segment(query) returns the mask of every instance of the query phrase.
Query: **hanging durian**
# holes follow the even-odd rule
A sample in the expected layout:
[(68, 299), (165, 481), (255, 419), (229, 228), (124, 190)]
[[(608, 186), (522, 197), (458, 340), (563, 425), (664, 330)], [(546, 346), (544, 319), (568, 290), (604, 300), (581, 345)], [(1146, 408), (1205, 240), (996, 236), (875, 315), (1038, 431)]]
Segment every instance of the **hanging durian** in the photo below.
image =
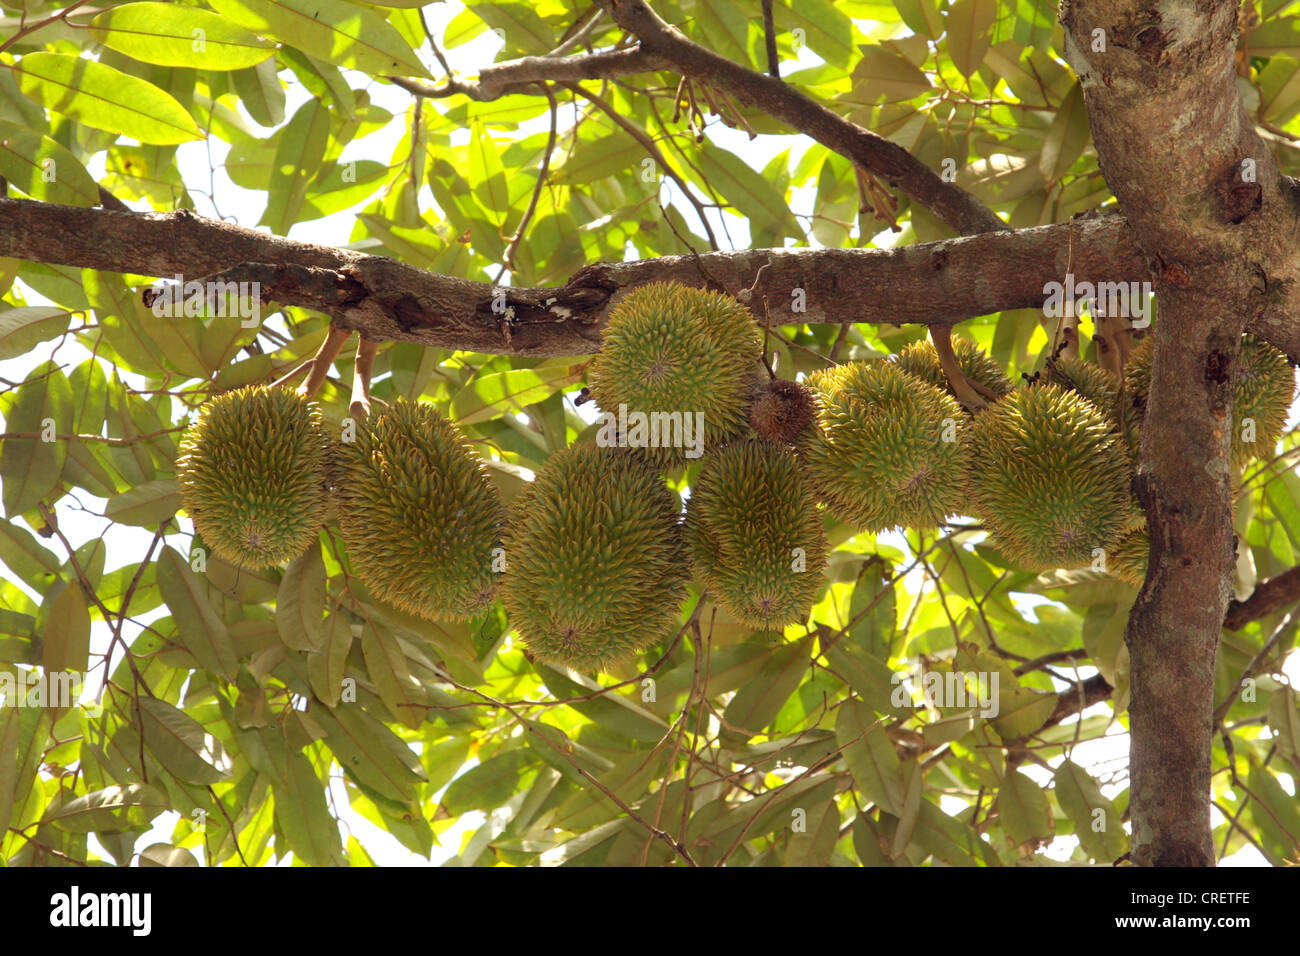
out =
[(1128, 465), (1119, 437), (1113, 434), (1101, 413), (1088, 401), (1055, 385), (1020, 389), (979, 415), (969, 430), (969, 483), (972, 507), (1008, 558), (1031, 569), (1088, 567), (1094, 559), (1094, 548), (1109, 549), (1117, 543), (1131, 512)]
[(513, 504), (506, 550), (507, 564), (501, 595), (512, 626), (520, 633), (530, 651), (547, 663), (590, 672), (624, 660), (674, 633), (688, 573), (680, 525), (680, 503), (648, 463), (628, 450), (581, 444), (554, 453)]
[(340, 529), (354, 572), (376, 596), (407, 612), (431, 619), (461, 619), (479, 612), (491, 602), (498, 580), (505, 509), (477, 454), (455, 425), (430, 405), (401, 400), (358, 423), (354, 441), (337, 443), (332, 474)]
[[(604, 331), (601, 351), (593, 361), (589, 376), (591, 394), (606, 415), (681, 415), (691, 429), (701, 420), (703, 431), (698, 447), (709, 448), (741, 432), (746, 426), (746, 408), (761, 371), (761, 338), (750, 310), (731, 296), (674, 283), (659, 283), (636, 288), (614, 307)], [(687, 463), (686, 449), (666, 443), (654, 448), (643, 444), (637, 450), (648, 459), (665, 467)], [(655, 442), (653, 435), (640, 441)]]
[(801, 436), (797, 448), (817, 495), (837, 517), (863, 530), (877, 531), (898, 526), (928, 529), (963, 509), (967, 502), (963, 476), (965, 453), (963, 434), (968, 418), (954, 398), (889, 361), (854, 362), (813, 373), (806, 381), (816, 401), (817, 419)]
[(295, 391), (281, 387), (250, 386), (219, 395), (203, 405), (181, 440), (175, 471), (184, 506), (203, 540), (222, 558), (251, 570), (273, 566), (301, 555), (325, 521), (326, 497), (324, 478), (328, 439), (319, 407)]
[(826, 536), (816, 503), (803, 479), (796, 456), (786, 447), (768, 442), (737, 440), (712, 453), (692, 488), (685, 525), (694, 570), (704, 584), (733, 616), (750, 625), (774, 629), (805, 620), (821, 587), (827, 547)]

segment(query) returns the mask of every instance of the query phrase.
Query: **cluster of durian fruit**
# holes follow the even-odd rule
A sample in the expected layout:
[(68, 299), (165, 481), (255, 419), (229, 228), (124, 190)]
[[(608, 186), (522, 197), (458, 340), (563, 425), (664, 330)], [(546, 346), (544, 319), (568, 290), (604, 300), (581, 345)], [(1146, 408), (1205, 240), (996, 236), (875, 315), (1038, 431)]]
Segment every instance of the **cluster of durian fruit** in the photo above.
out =
[[(299, 391), (259, 385), (219, 395), (201, 408), (183, 440), (177, 472), (185, 506), (203, 540), (219, 555), (247, 567), (273, 566), (301, 554), (328, 521), (336, 522), (353, 573), (379, 598), (428, 619), (465, 619), (499, 599), (532, 654), (546, 662), (590, 671), (621, 662), (672, 634), (692, 576), (734, 617), (755, 627), (776, 628), (805, 620), (820, 590), (828, 547), (821, 506), (860, 531), (935, 528), (954, 515), (976, 516), (1009, 560), (1028, 569), (1093, 566), (1100, 548), (1109, 572), (1137, 584), (1144, 574), (1147, 548), (1142, 514), (1128, 492), (1151, 367), (1150, 339), (1134, 351), (1123, 387), (1103, 369), (1074, 358), (1052, 359), (1042, 373), (1018, 388), (974, 343), (957, 339), (954, 353), (964, 375), (992, 403), (973, 416), (956, 400), (933, 344), (923, 340), (890, 357), (834, 366), (795, 382), (768, 373), (752, 312), (731, 296), (672, 283), (636, 288), (613, 309), (589, 374), (590, 394), (603, 410), (702, 413), (704, 460), (691, 479), (686, 509), (665, 479), (693, 463), (687, 447), (605, 447), (586, 439), (552, 455), (508, 510), (473, 446), (455, 424), (430, 405), (399, 400), (358, 421), (352, 442), (331, 437), (318, 406)], [(1236, 379), (1237, 418), (1255, 420), (1254, 443), (1233, 436), (1233, 463), (1270, 451), (1281, 433), (1293, 392), (1293, 369), (1282, 352), (1247, 336)]]

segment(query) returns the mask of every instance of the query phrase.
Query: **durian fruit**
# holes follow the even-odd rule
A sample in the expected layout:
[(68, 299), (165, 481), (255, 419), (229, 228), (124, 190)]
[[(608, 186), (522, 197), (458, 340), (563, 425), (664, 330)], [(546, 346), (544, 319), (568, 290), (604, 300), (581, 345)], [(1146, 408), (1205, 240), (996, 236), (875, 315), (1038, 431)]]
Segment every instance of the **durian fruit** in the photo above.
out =
[(1043, 370), (1041, 380), (1074, 392), (1091, 402), (1110, 423), (1116, 424), (1114, 417), (1115, 404), (1118, 393), (1118, 381), (1101, 367), (1076, 356), (1060, 356), (1048, 361)]
[[(607, 416), (679, 414), (693, 426), (703, 415), (703, 448), (710, 448), (739, 433), (746, 427), (746, 408), (760, 370), (761, 338), (750, 310), (731, 296), (674, 283), (659, 283), (636, 288), (614, 308), (604, 331), (601, 351), (593, 361), (589, 375), (590, 393)], [(666, 467), (686, 463), (684, 447), (654, 447), (660, 438), (652, 433), (639, 439), (629, 434), (622, 439), (653, 443), (637, 448), (647, 459)]]
[[(954, 336), (952, 340), (953, 350), (959, 365), (968, 380), (986, 390), (998, 400), (1012, 391), (1013, 386), (1002, 368), (976, 344), (968, 339)], [(950, 394), (951, 390), (933, 343), (927, 338), (911, 343), (895, 355), (892, 360), (903, 370)]]
[(695, 574), (731, 614), (743, 622), (767, 629), (805, 621), (820, 588), (827, 547), (825, 530), (814, 499), (803, 478), (795, 454), (781, 444), (741, 439), (711, 453), (692, 488), (685, 523), (686, 537)]
[(329, 441), (319, 407), (295, 391), (280, 387), (251, 386), (220, 394), (202, 406), (181, 440), (175, 471), (182, 500), (200, 536), (220, 558), (250, 569), (267, 568), (297, 557), (306, 549), (325, 521), (327, 495), (324, 477)]
[(480, 459), (453, 422), (430, 405), (400, 400), (358, 423), (354, 440), (336, 443), (332, 474), (339, 526), (354, 573), (375, 596), (407, 612), (429, 619), (464, 619), (489, 605), (497, 585), (506, 510)]
[[(1295, 391), (1294, 369), (1285, 354), (1271, 345), (1251, 335), (1243, 337), (1235, 375), (1233, 399), (1234, 405), (1231, 451), (1231, 465), (1237, 469), (1253, 458), (1270, 456), (1282, 432)], [(1125, 372), (1130, 407), (1136, 408), (1139, 422), (1149, 394), (1155, 337), (1148, 335), (1131, 354)], [(1136, 454), (1140, 434), (1135, 426), (1131, 438), (1132, 452)]]
[(532, 653), (546, 663), (591, 672), (625, 660), (674, 632), (688, 574), (678, 499), (646, 461), (628, 450), (579, 444), (553, 454), (513, 504), (506, 548), (507, 565), (501, 596), (510, 621)]
[(793, 442), (812, 420), (815, 410), (811, 393), (802, 383), (784, 379), (773, 379), (760, 390), (750, 406), (748, 414), (750, 423), (760, 438), (768, 442), (788, 443)]
[(1141, 586), (1146, 576), (1149, 547), (1149, 538), (1146, 524), (1143, 522), (1122, 533), (1118, 543), (1106, 551), (1107, 571), (1120, 579), (1136, 586)]
[(1010, 560), (1035, 570), (1090, 566), (1094, 549), (1114, 547), (1130, 516), (1129, 475), (1122, 443), (1093, 404), (1055, 385), (1018, 390), (980, 414), (970, 428), (969, 483), (972, 507)]
[(968, 502), (963, 477), (965, 454), (964, 433), (968, 420), (961, 406), (949, 394), (904, 371), (893, 361), (853, 362), (813, 373), (806, 379), (817, 408), (817, 419), (800, 437), (797, 448), (815, 492), (840, 519), (870, 532), (901, 526), (923, 529), (934, 527), (948, 515), (960, 512)]

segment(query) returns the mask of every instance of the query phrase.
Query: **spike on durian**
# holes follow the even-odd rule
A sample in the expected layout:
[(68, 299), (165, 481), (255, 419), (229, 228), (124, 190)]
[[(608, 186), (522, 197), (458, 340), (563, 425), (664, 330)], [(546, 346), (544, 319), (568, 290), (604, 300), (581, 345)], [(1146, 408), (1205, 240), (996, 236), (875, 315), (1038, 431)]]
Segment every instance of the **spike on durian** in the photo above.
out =
[(1110, 549), (1122, 534), (1131, 511), (1127, 462), (1119, 438), (1111, 433), (1107, 422), (1091, 403), (1055, 385), (1018, 390), (980, 415), (971, 426), (968, 476), (972, 507), (1010, 560), (1035, 570), (1090, 566), (1095, 548)]
[[(974, 386), (992, 400), (998, 400), (1012, 391), (1013, 386), (1001, 367), (977, 345), (968, 339), (954, 336), (952, 340), (954, 354), (963, 373)], [(908, 345), (891, 358), (902, 370), (949, 394), (953, 394), (934, 345), (929, 339), (922, 339)]]
[(511, 623), (532, 653), (546, 663), (590, 672), (626, 660), (674, 632), (688, 574), (677, 497), (646, 461), (627, 450), (581, 443), (554, 453), (514, 503), (506, 548), (507, 566), (501, 595)]
[(695, 573), (733, 616), (757, 627), (776, 628), (806, 620), (820, 588), (827, 547), (826, 534), (816, 503), (802, 476), (794, 453), (781, 445), (747, 439), (728, 444), (710, 455), (692, 489), (684, 527)]
[[(746, 407), (760, 371), (761, 339), (750, 310), (731, 296), (674, 283), (659, 283), (636, 288), (615, 306), (604, 330), (601, 351), (593, 361), (589, 377), (590, 393), (606, 415), (661, 414), (703, 415), (703, 447), (713, 447), (746, 428)], [(679, 447), (642, 447), (637, 451), (660, 466), (686, 464), (685, 450)]]
[(336, 443), (332, 474), (340, 529), (352, 567), (359, 578), (377, 597), (405, 611), (429, 619), (464, 619), (489, 606), (498, 582), (495, 558), (503, 533), (505, 510), (482, 462), (456, 426), (430, 405), (400, 400), (358, 424), (354, 441)]
[(968, 418), (953, 397), (905, 371), (891, 361), (854, 362), (811, 374), (807, 380), (817, 408), (817, 420), (801, 437), (797, 448), (816, 493), (837, 517), (863, 530), (877, 531), (897, 526), (932, 529), (948, 515), (958, 513), (967, 502), (963, 481), (965, 453), (963, 434)]
[(319, 407), (292, 390), (280, 387), (250, 386), (219, 395), (202, 406), (180, 442), (176, 473), (182, 500), (200, 536), (220, 558), (250, 569), (267, 568), (297, 557), (306, 549), (325, 521), (326, 497), (324, 475), (329, 441)]

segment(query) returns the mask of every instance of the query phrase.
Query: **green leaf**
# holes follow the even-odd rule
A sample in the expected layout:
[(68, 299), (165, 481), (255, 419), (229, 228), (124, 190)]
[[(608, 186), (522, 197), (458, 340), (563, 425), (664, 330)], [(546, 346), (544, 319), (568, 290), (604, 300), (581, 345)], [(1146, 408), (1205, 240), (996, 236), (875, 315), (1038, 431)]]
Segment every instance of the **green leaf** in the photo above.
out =
[(751, 229), (767, 231), (777, 236), (802, 236), (801, 228), (791, 214), (783, 192), (752, 168), (736, 154), (705, 144), (699, 156), (699, 166), (706, 183), (741, 214), (751, 220)]
[(285, 93), (278, 76), (275, 59), (268, 59), (251, 68), (232, 71), (230, 75), (235, 89), (249, 114), (259, 125), (269, 128), (277, 127), (284, 121)]
[(155, 843), (144, 849), (140, 854), (139, 864), (140, 868), (155, 867), (198, 867), (199, 863), (189, 850), (163, 843)]
[(312, 716), (326, 732), (325, 742), (348, 774), (372, 796), (390, 801), (398, 807), (404, 807), (413, 799), (415, 785), (427, 778), (418, 758), (405, 743), (383, 724), (363, 711), (355, 704), (343, 703), (336, 709), (313, 708)]
[(500, 806), (514, 794), (530, 761), (528, 750), (514, 749), (496, 755), (465, 772), (450, 784), (444, 794), (441, 803), (447, 813), (457, 816), (471, 810), (489, 810)]
[(774, 18), (778, 27), (793, 30), (798, 29), (803, 31), (803, 42), (827, 63), (846, 70), (856, 52), (853, 40), (853, 29), (850, 19), (829, 0), (785, 0), (785, 4), (776, 9)]
[(142, 62), (165, 66), (201, 69), (231, 70), (254, 66), (274, 54), (275, 44), (235, 25), (219, 15), (202, 9), (161, 2), (135, 2), (112, 8), (91, 20), (90, 32), (100, 43)]
[(309, 760), (302, 753), (294, 753), (290, 757), (280, 776), (271, 779), (275, 803), (275, 819), (295, 857), (310, 866), (326, 866), (336, 862), (342, 850), (338, 823), (330, 814), (324, 789)]
[(896, 52), (878, 45), (864, 47), (861, 59), (855, 66), (852, 74), (853, 90), (842, 98), (851, 102), (875, 103), (881, 101), (888, 103), (908, 100), (930, 90), (931, 84), (926, 75), (910, 61)]
[(67, 454), (67, 441), (52, 437), (70, 432), (73, 414), (71, 386), (65, 374), (52, 362), (46, 362), (36, 368), (18, 389), (14, 402), (5, 419), (5, 431), (36, 437), (5, 438), (0, 449), (0, 476), (3, 480), (3, 503), (7, 515), (13, 517), (31, 509), (57, 486)]
[(1300, 771), (1300, 709), (1297, 705), (1297, 693), (1294, 688), (1282, 687), (1271, 696), (1268, 706), (1268, 724), (1274, 735), (1279, 754)]
[(386, 628), (367, 622), (362, 629), (361, 644), (367, 670), (377, 689), (380, 697), (393, 717), (411, 729), (418, 729), (424, 722), (428, 709), (428, 699), (421, 684), (412, 674), (404, 652), (397, 638)]
[(1067, 173), (1082, 153), (1090, 138), (1090, 128), (1080, 85), (1076, 83), (1060, 106), (1046, 134), (1039, 157), (1039, 169), (1049, 183), (1058, 180)]
[(49, 602), (49, 610), (46, 616), (43, 634), (44, 644), (42, 662), (47, 672), (70, 670), (85, 672), (88, 664), (91, 621), (85, 597), (80, 584), (74, 581), (60, 589)]
[(1060, 806), (1070, 819), (1081, 845), (1091, 858), (1099, 862), (1114, 862), (1124, 851), (1126, 841), (1121, 815), (1111, 801), (1102, 794), (1096, 780), (1081, 767), (1069, 760), (1064, 760), (1055, 771), (1054, 789)]
[(139, 484), (109, 499), (105, 511), (106, 516), (118, 523), (142, 527), (153, 528), (174, 515), (183, 503), (176, 480), (168, 478), (150, 481)]
[(375, 12), (344, 0), (211, 0), (209, 5), (236, 24), (291, 45), (326, 62), (378, 76), (387, 75), (431, 77), (409, 45), (384, 17)]
[(829, 862), (839, 837), (840, 813), (833, 799), (799, 808), (806, 811), (797, 829), (793, 829), (783, 855), (784, 866), (826, 866)]
[(167, 145), (202, 139), (203, 133), (182, 105), (167, 93), (150, 83), (99, 62), (68, 54), (36, 52), (26, 54), (15, 66), (22, 92), (45, 107), (75, 119), (88, 126), (135, 139), (147, 144)]
[(299, 218), (308, 187), (317, 173), (329, 139), (330, 125), (329, 111), (318, 99), (312, 98), (302, 105), (285, 128), (279, 131), (273, 169), (268, 190), (268, 204), (259, 224), (267, 226), (280, 235), (286, 235)]
[[(98, 187), (76, 157), (53, 139), (35, 130), (26, 129), (11, 123), (0, 121), (0, 172), (16, 189), (40, 201), (87, 207), (99, 204)], [(7, 340), (15, 331), (6, 320), (41, 312), (65, 315), (62, 328), (30, 341), (31, 331), (26, 334), (31, 343), (13, 354), (21, 354), (37, 343), (67, 329), (66, 313), (46, 306), (11, 310), (0, 314), (0, 358), (13, 357), (9, 352), (15, 346)]]
[(324, 646), (319, 653), (308, 655), (309, 678), (314, 694), (329, 707), (338, 707), (347, 657), (352, 645), (353, 637), (350, 625), (344, 616), (338, 613), (330, 613), (322, 627)]
[(24, 528), (9, 521), (0, 520), (0, 559), (25, 583), (39, 592), (44, 593), (52, 579), (59, 574), (60, 563), (53, 553), (39, 544), (34, 536)]
[(576, 381), (574, 374), (567, 369), (552, 367), (542, 374), (530, 369), (518, 369), (479, 376), (469, 382), (452, 400), (450, 414), (461, 426), (476, 424), (496, 418), (505, 413), (543, 400), (558, 390)]
[(836, 721), (836, 739), (852, 775), (864, 797), (897, 817), (903, 813), (905, 800), (904, 783), (897, 753), (883, 726), (878, 726), (875, 714), (859, 700), (851, 698), (841, 704)]
[(1034, 846), (1053, 837), (1054, 829), (1046, 794), (1040, 785), (1019, 771), (1012, 771), (1004, 777), (998, 791), (996, 806), (1000, 825), (1009, 838), (1018, 846), (1030, 845)]
[(946, 12), (947, 48), (954, 64), (961, 73), (968, 78), (972, 76), (982, 63), (991, 41), (991, 29), (997, 16), (997, 0), (954, 0)]
[(326, 573), (318, 540), (314, 540), (309, 548), (290, 563), (280, 583), (276, 603), (275, 621), (278, 632), (286, 645), (296, 650), (307, 651), (322, 647), (324, 640), (322, 617), (326, 601)]
[(74, 798), (46, 815), (44, 820), (66, 831), (79, 833), (128, 831), (147, 826), (152, 819), (169, 808), (166, 798), (160, 791), (147, 784), (134, 783), (121, 786), (111, 786)]
[(17, 756), (20, 742), (20, 733), (21, 729), (20, 716), (23, 711), (19, 708), (10, 706), (0, 707), (0, 827), (7, 828), (13, 816), (15, 791), (19, 768)]
[(736, 738), (738, 730), (752, 738), (769, 725), (804, 678), (809, 667), (810, 638), (805, 638), (791, 644), (779, 647), (772, 651), (762, 670), (755, 678), (740, 689), (728, 704), (724, 713), (725, 724), (729, 729), (724, 731), (724, 737)]
[(158, 559), (156, 575), (161, 592), (175, 622), (180, 641), (204, 669), (233, 681), (238, 665), (228, 629), (209, 601), (205, 586), (181, 556), (170, 547), (164, 547)]
[(162, 766), (181, 780), (201, 784), (212, 784), (227, 778), (232, 770), (232, 761), (221, 742), (201, 724), (185, 713), (164, 701), (156, 698), (139, 698), (138, 703), (144, 744)]

